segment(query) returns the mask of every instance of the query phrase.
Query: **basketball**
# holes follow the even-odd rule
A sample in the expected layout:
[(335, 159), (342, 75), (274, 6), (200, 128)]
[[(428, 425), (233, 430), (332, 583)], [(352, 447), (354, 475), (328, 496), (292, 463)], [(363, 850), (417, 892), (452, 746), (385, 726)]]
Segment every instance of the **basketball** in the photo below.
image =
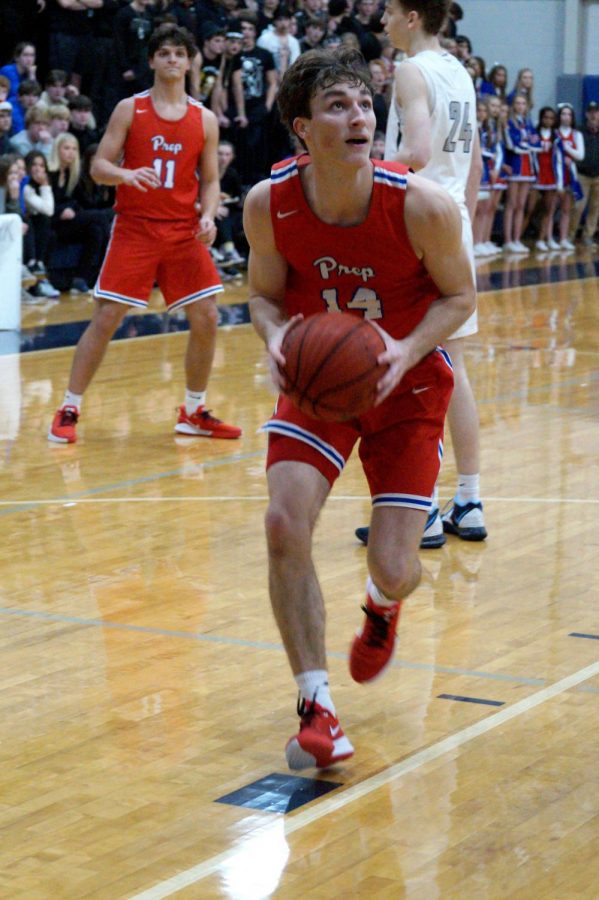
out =
[(286, 333), (281, 350), (286, 362), (282, 372), (287, 382), (284, 392), (303, 412), (315, 418), (333, 422), (345, 421), (365, 413), (375, 404), (377, 384), (387, 368), (377, 363), (377, 358), (386, 348), (383, 338), (367, 320), (342, 313), (321, 313), (303, 320)]

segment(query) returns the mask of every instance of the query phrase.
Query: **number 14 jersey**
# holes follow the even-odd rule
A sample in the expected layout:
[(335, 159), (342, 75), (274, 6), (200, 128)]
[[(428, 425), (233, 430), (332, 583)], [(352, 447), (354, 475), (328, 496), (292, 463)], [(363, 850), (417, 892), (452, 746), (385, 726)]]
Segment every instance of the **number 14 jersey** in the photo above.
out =
[(365, 221), (346, 227), (325, 223), (317, 217), (308, 204), (301, 181), (301, 169), (310, 164), (310, 156), (304, 154), (274, 165), (271, 172), (270, 210), (276, 247), (288, 263), (285, 297), (286, 311), (290, 317), (300, 312), (307, 316), (317, 313), (341, 311), (376, 321), (396, 340), (408, 335), (425, 315), (431, 303), (441, 294), (412, 248), (404, 222), (404, 206), (408, 183), (406, 167), (396, 163), (371, 161), (373, 178), (371, 201)]
[(159, 116), (154, 107), (149, 90), (134, 96), (133, 119), (125, 141), (122, 167), (129, 169), (144, 167), (154, 168), (161, 182), (161, 187), (154, 189), (150, 188), (146, 193), (122, 184), (117, 187), (115, 209), (119, 214), (160, 220), (190, 220), (198, 217), (194, 204), (198, 197), (199, 182), (198, 168), (205, 141), (202, 112), (202, 104), (188, 96), (187, 111), (183, 117), (175, 121), (167, 120)]

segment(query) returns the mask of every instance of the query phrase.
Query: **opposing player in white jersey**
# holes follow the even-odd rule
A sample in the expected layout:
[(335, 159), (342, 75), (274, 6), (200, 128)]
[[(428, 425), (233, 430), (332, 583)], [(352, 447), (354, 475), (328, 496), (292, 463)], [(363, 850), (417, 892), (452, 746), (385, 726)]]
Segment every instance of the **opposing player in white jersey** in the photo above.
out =
[[(443, 186), (457, 203), (462, 214), (462, 236), (474, 268), (473, 242), (471, 220), (474, 214), (482, 169), (476, 118), (476, 98), (472, 79), (458, 60), (442, 48), (437, 36), (448, 13), (449, 0), (387, 0), (382, 22), (394, 46), (407, 53), (407, 58), (397, 66), (394, 95), (387, 128), (385, 157), (405, 164), (421, 175)], [(440, 518), (436, 489), (421, 546), (429, 548), (442, 546), (445, 541), (444, 532), (453, 533), (466, 540), (479, 541), (486, 538), (479, 484), (480, 459), (477, 408), (465, 365), (462, 339), (478, 331), (476, 311), (445, 344), (453, 362), (455, 385), (448, 412), (448, 418), (458, 473), (458, 488), (450, 509)], [(358, 528), (355, 534), (366, 543), (368, 538), (368, 528)]]

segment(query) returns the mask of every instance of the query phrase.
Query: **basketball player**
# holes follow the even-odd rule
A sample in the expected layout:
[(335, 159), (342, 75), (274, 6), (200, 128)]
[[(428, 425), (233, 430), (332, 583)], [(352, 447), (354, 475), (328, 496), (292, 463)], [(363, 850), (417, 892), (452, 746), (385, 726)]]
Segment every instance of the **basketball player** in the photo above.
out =
[(288, 328), (301, 316), (330, 310), (368, 318), (379, 327), (387, 348), (378, 361), (388, 367), (378, 386), (377, 406), (359, 418), (338, 425), (315, 420), (302, 413), (282, 394), (272, 419), (263, 427), (268, 432), (267, 477), (270, 498), (266, 518), (271, 603), (299, 691), (300, 732), (287, 742), (286, 753), (289, 768), (325, 767), (353, 755), (353, 747), (341, 729), (329, 690), (325, 650), (324, 603), (311, 556), (312, 533), (323, 504), (357, 441), (373, 504), (364, 625), (351, 648), (350, 671), (354, 680), (364, 684), (379, 675), (392, 660), (401, 603), (421, 580), (418, 549), (439, 467), (438, 445), (453, 383), (448, 356), (436, 346), (465, 321), (475, 308), (475, 293), (470, 263), (461, 242), (460, 210), (446, 192), (397, 164), (369, 160), (375, 125), (369, 74), (356, 50), (315, 50), (304, 53), (284, 75), (278, 98), (282, 120), (309, 153), (274, 165), (270, 180), (258, 183), (246, 197), (244, 225), (250, 246), (249, 275), (250, 309), (253, 325), (267, 346), (272, 380), (281, 389), (282, 340)]
[[(74, 443), (83, 395), (102, 360), (112, 337), (130, 307), (145, 309), (155, 281), (162, 290), (169, 312), (184, 307), (190, 327), (185, 363), (187, 386), (184, 404), (180, 408), (175, 430), (184, 434), (218, 438), (239, 438), (241, 430), (217, 420), (205, 407), (206, 390), (214, 356), (217, 324), (215, 295), (223, 290), (208, 250), (216, 234), (214, 216), (220, 200), (217, 155), (218, 128), (214, 114), (185, 94), (185, 77), (196, 50), (188, 33), (177, 26), (165, 23), (151, 35), (148, 45), (149, 63), (155, 74), (152, 89), (120, 102), (112, 114), (92, 167), (93, 178), (100, 184), (116, 185), (116, 216), (110, 242), (94, 292), (97, 303), (91, 320), (77, 346), (62, 407), (56, 412), (47, 438), (57, 443)], [(198, 223), (198, 174), (200, 215)]]
[[(405, 164), (422, 176), (443, 186), (458, 204), (462, 217), (463, 240), (474, 268), (472, 225), (482, 170), (476, 118), (476, 98), (472, 79), (458, 60), (442, 48), (437, 36), (448, 14), (449, 0), (388, 0), (382, 21), (394, 47), (407, 52), (408, 58), (397, 67), (394, 94), (388, 125), (385, 157)], [(478, 418), (475, 400), (466, 369), (463, 345), (464, 338), (477, 332), (477, 311), (444, 344), (453, 362), (455, 385), (448, 413), (448, 418), (458, 473), (458, 488), (450, 509), (440, 518), (436, 489), (421, 546), (428, 548), (441, 547), (445, 542), (444, 531), (471, 541), (482, 541), (487, 537), (480, 498), (480, 464)], [(369, 539), (367, 529), (359, 528), (355, 534), (365, 542)], [(401, 130), (401, 143), (397, 149), (398, 124)]]

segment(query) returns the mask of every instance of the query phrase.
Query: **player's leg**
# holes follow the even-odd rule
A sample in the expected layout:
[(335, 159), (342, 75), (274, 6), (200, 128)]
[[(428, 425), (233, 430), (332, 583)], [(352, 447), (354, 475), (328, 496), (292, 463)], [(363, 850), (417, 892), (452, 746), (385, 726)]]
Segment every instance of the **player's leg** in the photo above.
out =
[[(418, 373), (412, 382), (408, 372), (404, 391), (388, 398), (378, 409), (378, 416), (366, 424), (360, 444), (360, 457), (369, 486), (373, 507), (368, 544), (368, 561), (369, 575), (366, 588), (365, 618), (352, 643), (349, 666), (352, 677), (360, 683), (367, 683), (380, 676), (391, 663), (395, 647), (397, 627), (401, 605), (419, 583), (421, 571), (418, 552), (440, 466), (438, 448), (442, 441), (444, 423), (453, 385), (453, 374), (445, 351), (431, 353), (417, 368)], [(413, 386), (424, 381), (428, 391), (414, 393)]]
[(268, 469), (269, 504), (265, 521), (269, 563), (269, 585), (272, 608), (294, 676), (313, 669), (326, 669), (325, 636), (325, 612), (323, 599), (312, 559), (312, 534), (320, 511), (330, 491), (330, 485), (324, 476), (312, 466), (297, 461), (281, 461)]
[(330, 693), (325, 646), (325, 611), (323, 598), (312, 559), (312, 535), (318, 516), (330, 490), (330, 483), (315, 467), (302, 462), (288, 460), (276, 463), (268, 468), (269, 505), (265, 520), (269, 565), (269, 589), (272, 608), (299, 692), (298, 711), (301, 720), (300, 731), (289, 740), (286, 746), (286, 755), (289, 768), (297, 770), (313, 766), (326, 767), (353, 755), (353, 748), (341, 729)]
[(382, 675), (391, 663), (395, 652), (397, 627), (402, 603), (417, 586), (421, 575), (421, 566), (417, 555), (427, 515), (425, 511), (399, 507), (374, 507), (371, 520), (368, 543), (368, 562), (369, 576), (366, 589), (366, 603), (362, 608), (365, 614), (364, 622), (352, 642), (349, 665), (351, 677), (359, 683), (369, 683)]
[(464, 540), (473, 541), (480, 541), (485, 539), (487, 535), (480, 496), (480, 456), (479, 421), (476, 402), (467, 371), (464, 350), (464, 338), (446, 340), (445, 347), (453, 362), (454, 374), (454, 388), (448, 410), (447, 419), (449, 426), (458, 476), (456, 493), (451, 506), (443, 515), (443, 528), (447, 533), (456, 534)]
[(325, 649), (325, 612), (323, 599), (312, 559), (312, 535), (318, 516), (332, 486), (342, 470), (358, 437), (358, 431), (350, 424), (332, 424), (308, 418), (285, 397), (280, 395), (272, 419), (263, 426), (269, 435), (267, 462), (269, 504), (265, 520), (269, 561), (269, 588), (272, 606), (299, 693), (298, 713), (301, 719), (299, 732), (288, 741), (286, 755), (290, 768), (299, 769), (311, 766), (324, 767), (352, 755), (354, 750), (339, 725), (330, 692)]
[(130, 307), (145, 308), (155, 279), (158, 243), (152, 239), (149, 222), (129, 222), (118, 215), (114, 222), (110, 241), (95, 289), (96, 304), (92, 318), (75, 351), (68, 388), (61, 407), (55, 414), (47, 439), (60, 443), (73, 443), (76, 439), (76, 424), (79, 416), (83, 394), (101, 363), (110, 340)]
[(164, 234), (164, 253), (158, 268), (158, 283), (163, 292), (169, 312), (184, 306), (190, 329), (185, 358), (186, 392), (184, 402), (180, 407), (175, 431), (186, 435), (230, 439), (238, 438), (241, 434), (241, 429), (223, 422), (212, 415), (206, 404), (206, 395), (214, 358), (217, 335), (218, 317), (215, 295), (224, 290), (207, 248), (194, 238), (193, 229), (185, 223), (176, 227), (169, 227)]
[(109, 343), (128, 310), (126, 305), (112, 301), (97, 299), (92, 317), (89, 324), (78, 342), (72, 363), (68, 386), (63, 399), (63, 404), (55, 414), (47, 438), (56, 443), (74, 443), (76, 439), (76, 426), (80, 413), (83, 395), (90, 383), (102, 361)]

